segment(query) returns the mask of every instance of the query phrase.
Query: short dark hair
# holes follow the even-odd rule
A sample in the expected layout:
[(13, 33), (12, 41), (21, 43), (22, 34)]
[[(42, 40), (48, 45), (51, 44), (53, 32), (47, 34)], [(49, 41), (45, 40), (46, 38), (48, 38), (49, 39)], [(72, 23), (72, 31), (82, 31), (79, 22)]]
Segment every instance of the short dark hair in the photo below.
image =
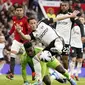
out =
[(21, 5), (19, 5), (15, 7), (15, 11), (17, 8), (23, 8), (23, 6)]
[(28, 18), (28, 22), (33, 19), (37, 20), (37, 18), (33, 15), (29, 17)]
[(24, 48), (27, 49), (27, 48), (32, 47), (32, 42), (30, 41), (24, 43)]

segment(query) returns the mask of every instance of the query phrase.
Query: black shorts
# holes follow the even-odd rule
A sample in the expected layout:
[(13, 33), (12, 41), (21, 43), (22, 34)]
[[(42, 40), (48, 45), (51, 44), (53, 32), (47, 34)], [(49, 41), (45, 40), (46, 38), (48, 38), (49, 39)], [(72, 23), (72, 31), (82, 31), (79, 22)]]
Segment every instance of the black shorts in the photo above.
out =
[(70, 57), (71, 55), (72, 59), (74, 57), (78, 58), (82, 58), (83, 56), (83, 49), (81, 48), (71, 47)]
[(0, 58), (0, 61), (3, 61), (4, 59), (5, 58)]
[(68, 56), (69, 55), (69, 51), (70, 49), (68, 44), (65, 44), (65, 45), (62, 52), (62, 56)]
[(58, 53), (54, 53), (50, 50), (52, 47), (56, 47), (54, 46), (55, 40), (53, 40), (47, 47), (46, 46), (44, 50), (48, 50), (52, 55), (52, 56), (57, 54)]
[[(51, 56), (56, 55), (56, 56), (61, 54), (58, 53), (58, 51), (54, 52), (51, 51), (51, 48), (55, 47), (55, 43), (57, 38), (51, 42), (44, 50), (47, 50), (53, 55)], [(61, 40), (63, 46), (64, 48), (64, 42), (62, 38), (59, 39)]]

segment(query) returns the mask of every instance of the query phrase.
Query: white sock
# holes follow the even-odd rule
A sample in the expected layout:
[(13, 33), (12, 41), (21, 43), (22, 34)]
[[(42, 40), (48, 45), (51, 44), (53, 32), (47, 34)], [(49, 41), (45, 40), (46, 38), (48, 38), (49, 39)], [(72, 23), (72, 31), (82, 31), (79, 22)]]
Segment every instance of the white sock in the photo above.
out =
[(74, 74), (75, 62), (71, 61), (69, 65), (69, 69), (70, 73), (69, 71), (70, 75), (74, 75)]
[(49, 69), (49, 71), (51, 75), (50, 77), (54, 80), (57, 79), (64, 79), (62, 78), (66, 79), (65, 78), (62, 74), (55, 70), (51, 69)]
[(37, 57), (36, 55), (33, 59), (34, 67), (36, 75), (35, 74), (36, 78), (37, 81), (42, 81), (42, 77), (41, 70), (41, 66), (40, 62)]
[(79, 62), (77, 64), (75, 76), (79, 76), (78, 75), (81, 70), (82, 64), (83, 63)]
[(4, 65), (4, 63), (0, 63), (0, 73)]

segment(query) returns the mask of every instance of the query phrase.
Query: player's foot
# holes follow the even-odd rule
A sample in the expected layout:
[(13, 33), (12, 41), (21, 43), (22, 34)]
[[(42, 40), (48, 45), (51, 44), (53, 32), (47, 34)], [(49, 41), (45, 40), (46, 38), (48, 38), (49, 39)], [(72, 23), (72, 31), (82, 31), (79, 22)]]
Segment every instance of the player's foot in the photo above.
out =
[(72, 77), (69, 81), (71, 85), (77, 85), (75, 81), (74, 79), (73, 81)]
[(32, 85), (27, 81), (25, 81), (23, 85)]
[(35, 72), (32, 72), (32, 79), (34, 82), (35, 78)]
[(75, 78), (78, 82), (79, 81), (79, 77), (77, 76), (75, 76)]
[(6, 79), (7, 78), (11, 80), (13, 80), (14, 76), (14, 74), (12, 73), (10, 73), (6, 75)]
[(42, 82), (38, 82), (38, 81), (32, 84), (33, 85), (43, 85), (43, 83)]
[(35, 79), (35, 76), (32, 76), (32, 81), (36, 80)]
[(65, 79), (55, 79), (59, 82), (62, 83), (66, 83), (68, 81)]
[(74, 79), (76, 77), (73, 75), (71, 75), (71, 78)]

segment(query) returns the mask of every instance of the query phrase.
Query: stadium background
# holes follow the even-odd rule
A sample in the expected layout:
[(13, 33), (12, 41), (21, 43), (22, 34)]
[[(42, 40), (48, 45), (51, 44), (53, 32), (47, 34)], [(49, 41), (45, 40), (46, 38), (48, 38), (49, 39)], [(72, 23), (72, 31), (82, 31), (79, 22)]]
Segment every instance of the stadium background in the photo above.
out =
[[(6, 74), (8, 72), (9, 66), (8, 64), (5, 64), (2, 70), (2, 74)], [(21, 4), (25, 1), (28, 3), (29, 3), (29, 0), (11, 0), (11, 1), (13, 4), (17, 3)], [(16, 64), (15, 70), (15, 74), (21, 74), (20, 65), (21, 64)], [(82, 67), (82, 70), (79, 76), (81, 77), (85, 77), (85, 68)], [(85, 11), (85, 3), (82, 3), (80, 4), (82, 9)], [(30, 70), (29, 66), (27, 66), (27, 70), (29, 70), (29, 72), (27, 71), (28, 74), (31, 74), (31, 70)], [(4, 3), (8, 0), (3, 0), (3, 4)], [(47, 6), (43, 8), (47, 9), (49, 7)], [(78, 3), (73, 4), (76, 5)], [(58, 6), (58, 8), (57, 11), (59, 8)], [(2, 0), (0, 0), (0, 1), (1, 1)], [(38, 9), (38, 11), (39, 11), (39, 10)], [(55, 13), (56, 13), (56, 12), (55, 11)]]

